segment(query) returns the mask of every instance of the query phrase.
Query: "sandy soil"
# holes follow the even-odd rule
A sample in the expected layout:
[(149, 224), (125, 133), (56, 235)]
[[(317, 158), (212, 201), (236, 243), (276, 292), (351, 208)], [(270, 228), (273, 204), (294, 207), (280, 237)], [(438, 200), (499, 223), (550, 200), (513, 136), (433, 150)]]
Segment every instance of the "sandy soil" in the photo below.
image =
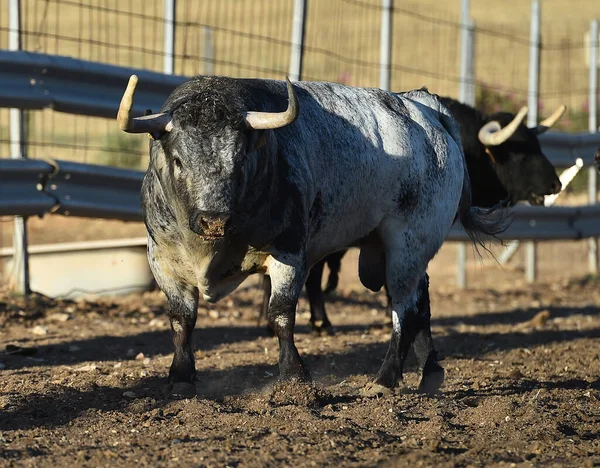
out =
[(195, 338), (199, 393), (192, 399), (165, 398), (161, 391), (173, 353), (162, 293), (155, 292), (121, 298), (70, 302), (33, 296), (29, 301), (5, 294), (0, 298), (0, 378), (0, 464), (7, 466), (325, 466), (404, 466), (596, 466), (600, 465), (600, 283), (598, 279), (559, 281), (527, 288), (514, 287), (503, 292), (483, 289), (460, 292), (432, 286), (433, 330), (438, 349), (445, 358), (446, 381), (441, 393), (431, 398), (414, 393), (418, 380), (411, 356), (405, 377), (407, 388), (380, 399), (361, 398), (360, 391), (376, 371), (384, 355), (389, 334), (381, 294), (342, 290), (329, 304), (330, 317), (338, 332), (332, 337), (314, 337), (309, 333), (306, 301), (302, 299), (298, 313), (297, 344), (312, 373), (316, 389), (277, 387), (277, 341), (256, 324), (259, 291), (252, 288), (240, 291), (210, 309), (201, 305)]

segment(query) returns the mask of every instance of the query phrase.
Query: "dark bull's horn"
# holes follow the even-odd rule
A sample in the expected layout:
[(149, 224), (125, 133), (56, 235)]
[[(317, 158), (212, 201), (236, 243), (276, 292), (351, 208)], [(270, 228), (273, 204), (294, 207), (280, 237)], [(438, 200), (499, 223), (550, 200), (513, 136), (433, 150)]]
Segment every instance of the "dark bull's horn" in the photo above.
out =
[(170, 132), (173, 127), (171, 115), (164, 113), (154, 114), (133, 118), (131, 112), (135, 90), (138, 80), (137, 75), (132, 75), (129, 80), (128, 84), (121, 101), (117, 117), (118, 124), (121, 130), (127, 133), (141, 133)]
[(249, 127), (256, 130), (275, 129), (283, 127), (294, 122), (299, 113), (299, 104), (291, 83), (287, 77), (286, 78), (289, 104), (287, 110), (283, 112), (255, 112), (251, 111), (244, 114), (245, 120)]
[(491, 121), (484, 125), (480, 130), (478, 136), (481, 143), (486, 146), (497, 146), (503, 143), (512, 136), (524, 119), (528, 111), (527, 106), (523, 106), (513, 120), (503, 128), (498, 121)]
[(566, 105), (562, 104), (555, 110), (553, 114), (538, 124), (536, 128), (532, 129), (538, 134), (543, 133), (555, 125), (565, 112), (567, 108)]

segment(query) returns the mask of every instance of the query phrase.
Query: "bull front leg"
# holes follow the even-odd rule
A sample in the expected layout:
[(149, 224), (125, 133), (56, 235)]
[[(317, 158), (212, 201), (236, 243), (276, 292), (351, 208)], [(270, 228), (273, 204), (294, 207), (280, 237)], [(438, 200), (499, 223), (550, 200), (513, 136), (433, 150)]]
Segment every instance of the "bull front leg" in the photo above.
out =
[(279, 343), (279, 359), (280, 381), (295, 380), (309, 382), (311, 377), (300, 356), (294, 342), (294, 328), (297, 302), (306, 277), (306, 261), (304, 257), (290, 256), (275, 259), (271, 257), (268, 268), (271, 281), (271, 293), (267, 315), (269, 325), (277, 338)]
[(169, 382), (166, 389), (172, 394), (185, 395), (192, 395), (196, 393), (195, 380), (196, 376), (195, 363), (192, 345), (192, 334), (197, 320), (198, 288), (186, 286), (178, 290), (174, 295), (172, 291), (168, 294), (169, 316), (174, 347), (174, 355), (169, 374)]
[(168, 303), (168, 316), (170, 321), (174, 350), (174, 357), (170, 368), (168, 383), (164, 388), (164, 392), (176, 395), (194, 395), (196, 391), (195, 382), (196, 375), (194, 357), (192, 346), (192, 334), (196, 323), (199, 294), (198, 288), (188, 284), (175, 274), (169, 259), (160, 254), (153, 239), (149, 235), (148, 242), (148, 260), (157, 284), (167, 297)]

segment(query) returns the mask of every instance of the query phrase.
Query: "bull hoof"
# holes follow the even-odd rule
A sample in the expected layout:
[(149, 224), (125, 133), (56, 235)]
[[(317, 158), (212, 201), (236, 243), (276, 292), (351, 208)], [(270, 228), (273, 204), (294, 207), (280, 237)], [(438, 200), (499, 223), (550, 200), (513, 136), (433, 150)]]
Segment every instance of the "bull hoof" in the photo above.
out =
[(189, 398), (196, 395), (196, 388), (195, 384), (188, 382), (176, 382), (166, 384), (163, 388), (163, 394), (170, 396)]
[(311, 325), (312, 330), (311, 334), (317, 337), (326, 336), (334, 336), (335, 332), (332, 326), (329, 323), (323, 324), (322, 321), (320, 325), (318, 322)]
[(444, 378), (445, 374), (444, 369), (438, 366), (438, 368), (423, 374), (421, 381), (417, 390), (421, 393), (432, 395), (436, 394), (444, 382)]

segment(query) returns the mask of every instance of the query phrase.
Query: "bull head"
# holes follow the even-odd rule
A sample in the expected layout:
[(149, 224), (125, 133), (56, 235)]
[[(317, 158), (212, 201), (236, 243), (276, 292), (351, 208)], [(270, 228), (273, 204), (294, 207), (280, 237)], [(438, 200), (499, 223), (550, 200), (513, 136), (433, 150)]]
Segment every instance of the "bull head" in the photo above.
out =
[[(511, 122), (503, 128), (498, 121), (491, 121), (484, 125), (480, 130), (478, 136), (481, 143), (486, 146), (497, 146), (502, 144), (508, 140), (515, 132), (524, 119), (528, 111), (527, 106), (523, 106)], [(555, 125), (562, 116), (566, 110), (566, 105), (560, 105), (551, 116), (539, 123), (536, 127), (531, 129), (536, 134), (542, 134), (550, 128)]]

